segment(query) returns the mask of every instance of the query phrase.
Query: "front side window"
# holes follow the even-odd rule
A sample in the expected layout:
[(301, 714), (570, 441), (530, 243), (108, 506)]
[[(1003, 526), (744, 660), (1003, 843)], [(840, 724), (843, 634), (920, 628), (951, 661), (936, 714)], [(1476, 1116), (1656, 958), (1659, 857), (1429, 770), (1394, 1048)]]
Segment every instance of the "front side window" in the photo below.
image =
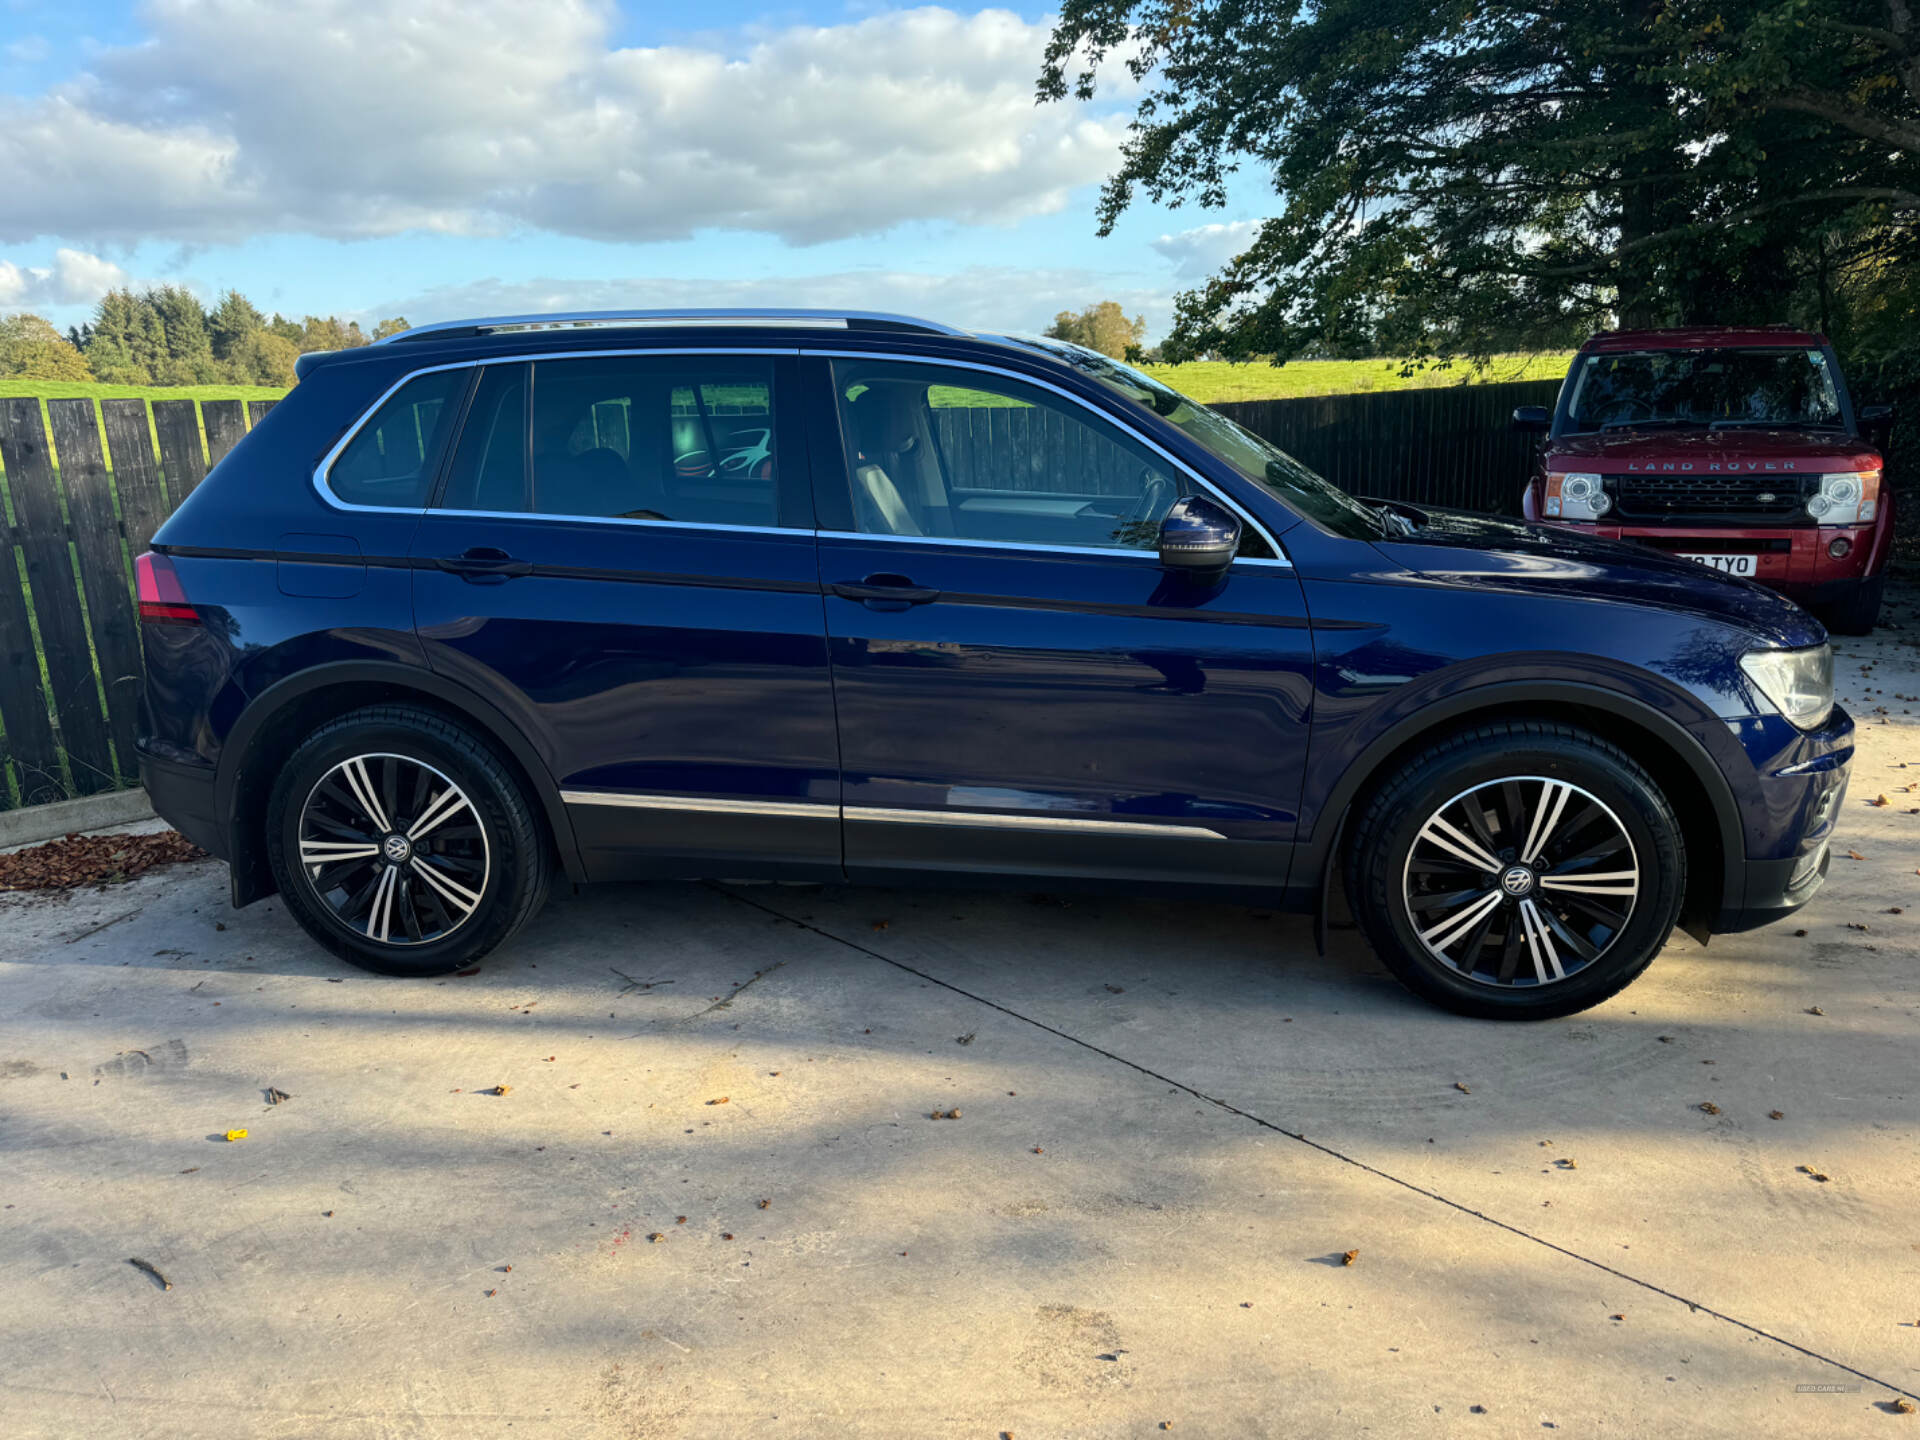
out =
[(771, 527), (778, 523), (772, 367), (758, 357), (587, 356), (489, 368), (473, 400), (442, 502), (446, 509)]
[(326, 473), (326, 485), (336, 497), (349, 504), (380, 507), (423, 508), (471, 372), (462, 368), (419, 375), (406, 382), (358, 429)]
[(1157, 546), (1161, 522), (1176, 501), (1192, 491), (1190, 482), (1157, 454), (1076, 405), (1008, 377), (925, 364), (836, 359), (833, 368), (857, 529), (865, 533), (1152, 551)]
[(1585, 433), (1617, 429), (1778, 427), (1831, 428), (1841, 426), (1839, 394), (1825, 352), (1815, 349), (1730, 347), (1714, 349), (1665, 350), (1588, 354), (1578, 366), (1563, 433)]

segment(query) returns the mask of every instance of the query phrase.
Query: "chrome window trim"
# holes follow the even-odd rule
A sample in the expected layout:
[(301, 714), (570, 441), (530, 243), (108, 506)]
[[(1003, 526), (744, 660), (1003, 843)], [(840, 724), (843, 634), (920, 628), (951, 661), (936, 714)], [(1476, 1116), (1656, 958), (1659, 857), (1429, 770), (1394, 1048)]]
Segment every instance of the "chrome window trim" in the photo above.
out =
[[(1032, 542), (982, 540), (959, 537), (890, 535), (877, 533), (821, 530), (814, 533), (822, 540), (832, 539), (848, 541), (950, 546), (1030, 553), (1079, 556), (1120, 557), (1159, 563), (1158, 551), (1109, 547), (1054, 545)], [(1294, 568), (1289, 560), (1258, 557), (1237, 557), (1231, 562), (1234, 567), (1256, 566), (1289, 570)]]
[(904, 809), (803, 802), (730, 800), (621, 791), (563, 790), (560, 795), (565, 804), (668, 811), (749, 815), (780, 818), (830, 819), (895, 824), (911, 824), (1148, 836), (1202, 840), (1224, 840), (1229, 837), (1211, 828), (1184, 824), (1053, 816), (1034, 816), (963, 810)]
[[(1149, 437), (1127, 425), (1084, 398), (1051, 382), (988, 363), (906, 353), (811, 349), (800, 350), (802, 356), (920, 364), (976, 371), (999, 376), (1053, 393), (1083, 409), (1157, 455), (1224, 505), (1265, 540), (1278, 559), (1254, 557), (1235, 562), (1294, 568), (1276, 537), (1240, 504), (1211, 481)], [(1154, 554), (1150, 551), (1123, 551), (1094, 547), (1046, 547), (1082, 553), (1103, 553)], [(948, 537), (879, 537), (863, 534), (861, 538), (923, 539)], [(960, 543), (1018, 544), (1014, 542), (964, 542)]]
[(437, 322), (412, 327), (371, 343), (381, 345), (447, 331), (473, 329), (486, 333), (550, 329), (617, 328), (652, 326), (735, 324), (811, 328), (849, 328), (852, 321), (879, 322), (911, 326), (928, 333), (957, 336), (969, 333), (935, 321), (889, 312), (771, 307), (767, 308), (699, 308), (563, 312), (477, 318)]
[[(797, 356), (801, 351), (792, 347), (690, 346), (686, 347), (632, 348), (495, 355), (420, 367), (399, 378), (366, 407), (353, 424), (325, 454), (312, 472), (311, 483), (323, 502), (331, 508), (345, 512), (424, 516), (429, 513), (499, 515), (503, 512), (484, 512), (412, 507), (367, 505), (345, 501), (332, 492), (327, 480), (332, 465), (368, 422), (400, 388), (422, 375), (501, 364), (637, 356)], [(541, 515), (533, 517), (524, 512), (509, 512), (508, 519), (542, 518), (581, 521), (609, 521), (618, 517)], [(625, 521), (640, 524), (660, 524), (714, 528), (693, 522)], [(811, 533), (805, 529), (774, 527), (780, 533)]]

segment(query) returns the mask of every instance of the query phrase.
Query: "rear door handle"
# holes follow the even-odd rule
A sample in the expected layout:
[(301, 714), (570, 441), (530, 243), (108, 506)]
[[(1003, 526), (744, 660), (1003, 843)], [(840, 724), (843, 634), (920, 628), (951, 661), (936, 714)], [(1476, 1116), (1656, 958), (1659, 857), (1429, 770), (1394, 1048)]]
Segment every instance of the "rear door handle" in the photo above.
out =
[(473, 583), (491, 583), (532, 574), (532, 562), (515, 558), (495, 547), (474, 547), (456, 556), (436, 558), (435, 564), (444, 571), (459, 575)]
[(868, 575), (862, 582), (833, 582), (830, 587), (836, 596), (865, 603), (871, 610), (897, 611), (938, 600), (941, 592), (934, 588), (917, 586), (906, 577), (888, 572)]

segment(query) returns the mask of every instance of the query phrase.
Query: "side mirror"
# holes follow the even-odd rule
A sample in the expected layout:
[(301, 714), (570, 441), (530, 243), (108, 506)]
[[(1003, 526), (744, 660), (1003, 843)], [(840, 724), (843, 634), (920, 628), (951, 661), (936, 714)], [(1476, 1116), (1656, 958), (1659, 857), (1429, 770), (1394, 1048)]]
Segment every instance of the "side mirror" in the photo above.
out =
[(1237, 518), (1215, 502), (1198, 494), (1178, 500), (1161, 524), (1158, 549), (1161, 564), (1166, 570), (1198, 579), (1215, 579), (1231, 564), (1241, 540), (1241, 525)]
[(1519, 406), (1513, 411), (1511, 423), (1514, 431), (1531, 432), (1545, 432), (1550, 429), (1551, 415), (1547, 407), (1534, 405)]
[(1860, 406), (1857, 413), (1858, 423), (1863, 428), (1888, 424), (1894, 417), (1894, 405), (1885, 403), (1878, 403)]

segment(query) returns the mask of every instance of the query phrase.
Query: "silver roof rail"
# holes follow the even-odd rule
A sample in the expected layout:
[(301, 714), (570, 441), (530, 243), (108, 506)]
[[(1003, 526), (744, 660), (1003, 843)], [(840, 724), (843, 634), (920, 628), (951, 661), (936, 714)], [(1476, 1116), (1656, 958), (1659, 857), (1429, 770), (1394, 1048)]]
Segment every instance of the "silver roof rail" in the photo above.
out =
[(413, 340), (438, 332), (469, 330), (490, 334), (609, 328), (724, 326), (807, 328), (851, 328), (855, 322), (868, 322), (954, 337), (968, 333), (954, 327), (914, 317), (883, 312), (798, 309), (724, 309), (700, 308), (536, 314), (446, 321), (417, 326), (372, 343), (379, 344)]

